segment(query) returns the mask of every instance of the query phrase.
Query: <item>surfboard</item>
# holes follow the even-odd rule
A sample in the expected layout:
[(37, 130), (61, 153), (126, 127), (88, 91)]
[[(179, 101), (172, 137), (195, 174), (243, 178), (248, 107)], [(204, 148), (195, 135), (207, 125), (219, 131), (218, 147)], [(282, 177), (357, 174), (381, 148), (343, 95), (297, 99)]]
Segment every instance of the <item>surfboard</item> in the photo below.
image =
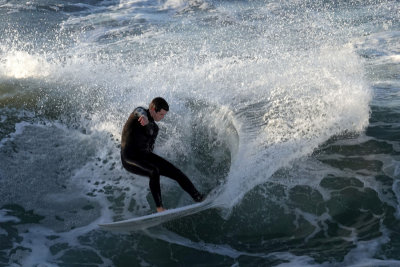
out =
[(189, 205), (173, 209), (169, 209), (165, 211), (151, 214), (143, 216), (115, 222), (109, 223), (99, 224), (100, 227), (111, 230), (122, 231), (126, 231), (143, 230), (152, 227), (156, 226), (165, 222), (184, 217), (207, 209), (213, 206), (211, 200), (206, 199), (202, 202)]

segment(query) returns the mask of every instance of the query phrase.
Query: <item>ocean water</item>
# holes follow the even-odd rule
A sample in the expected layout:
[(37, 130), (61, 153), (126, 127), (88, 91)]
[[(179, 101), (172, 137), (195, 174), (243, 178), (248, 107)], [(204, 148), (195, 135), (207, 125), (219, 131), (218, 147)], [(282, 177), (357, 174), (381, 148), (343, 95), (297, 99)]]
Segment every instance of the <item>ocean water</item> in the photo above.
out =
[[(0, 0), (0, 266), (400, 266), (400, 2), (391, 0), (283, 1), (147, 0), (34, 0), (28, 1)], [(156, 144), (156, 152), (180, 167), (202, 192), (217, 191), (213, 208), (142, 231), (119, 233), (99, 229), (98, 224), (149, 214), (155, 210), (146, 178), (133, 175), (123, 170), (119, 157), (120, 134), (127, 117), (136, 106), (146, 106), (155, 96), (164, 96), (170, 104), (170, 112), (160, 124), (160, 134)], [(171, 208), (193, 203), (175, 182), (162, 177), (162, 193), (166, 207)]]

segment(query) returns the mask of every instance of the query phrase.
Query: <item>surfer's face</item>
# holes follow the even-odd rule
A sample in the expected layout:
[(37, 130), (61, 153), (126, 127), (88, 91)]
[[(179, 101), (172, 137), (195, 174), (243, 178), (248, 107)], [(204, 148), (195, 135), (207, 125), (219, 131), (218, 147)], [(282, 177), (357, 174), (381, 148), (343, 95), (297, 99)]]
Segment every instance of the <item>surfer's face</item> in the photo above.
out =
[(163, 109), (162, 109), (158, 112), (157, 112), (153, 109), (151, 110), (154, 112), (151, 112), (152, 118), (153, 116), (154, 121), (158, 122), (158, 121), (162, 120), (167, 113), (167, 111), (166, 111)]

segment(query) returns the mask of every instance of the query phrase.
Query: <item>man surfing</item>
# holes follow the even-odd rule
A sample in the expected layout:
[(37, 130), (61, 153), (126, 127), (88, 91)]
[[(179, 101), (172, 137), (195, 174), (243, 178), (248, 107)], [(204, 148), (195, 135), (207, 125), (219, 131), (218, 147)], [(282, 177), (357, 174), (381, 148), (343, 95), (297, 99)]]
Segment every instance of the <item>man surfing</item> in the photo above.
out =
[(161, 212), (165, 210), (162, 201), (160, 183), (160, 175), (168, 177), (178, 182), (181, 187), (197, 202), (201, 202), (205, 197), (198, 191), (186, 175), (172, 164), (163, 158), (153, 153), (154, 144), (158, 134), (159, 128), (156, 122), (162, 120), (169, 110), (169, 106), (165, 99), (156, 96), (151, 102), (148, 109), (142, 107), (138, 107), (132, 112), (123, 128), (121, 142), (121, 158), (123, 167), (130, 172), (136, 174), (150, 178), (149, 186), (157, 208), (157, 212)]

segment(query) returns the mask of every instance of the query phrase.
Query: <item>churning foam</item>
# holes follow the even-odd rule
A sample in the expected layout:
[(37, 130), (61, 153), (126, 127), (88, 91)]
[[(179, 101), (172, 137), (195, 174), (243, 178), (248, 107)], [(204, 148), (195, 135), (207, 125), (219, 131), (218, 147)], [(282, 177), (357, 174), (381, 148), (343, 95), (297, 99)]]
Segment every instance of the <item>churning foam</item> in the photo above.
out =
[(46, 60), (43, 56), (30, 54), (25, 51), (9, 51), (0, 62), (0, 75), (10, 78), (22, 79), (27, 78), (41, 78), (45, 77), (49, 75), (51, 70), (51, 66)]

